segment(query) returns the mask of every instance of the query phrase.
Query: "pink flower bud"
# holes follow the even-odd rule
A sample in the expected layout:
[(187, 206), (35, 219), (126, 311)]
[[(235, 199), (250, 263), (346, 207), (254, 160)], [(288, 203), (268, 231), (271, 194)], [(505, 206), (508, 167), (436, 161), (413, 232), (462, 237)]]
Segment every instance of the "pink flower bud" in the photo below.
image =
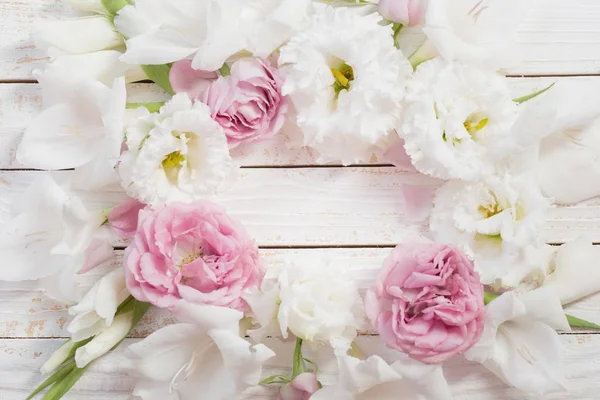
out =
[(400, 24), (412, 26), (420, 24), (424, 17), (426, 0), (379, 0), (379, 11), (382, 16), (387, 19)]
[(290, 384), (282, 387), (278, 396), (278, 400), (309, 400), (312, 395), (319, 390), (317, 378), (313, 373), (307, 372), (298, 375)]

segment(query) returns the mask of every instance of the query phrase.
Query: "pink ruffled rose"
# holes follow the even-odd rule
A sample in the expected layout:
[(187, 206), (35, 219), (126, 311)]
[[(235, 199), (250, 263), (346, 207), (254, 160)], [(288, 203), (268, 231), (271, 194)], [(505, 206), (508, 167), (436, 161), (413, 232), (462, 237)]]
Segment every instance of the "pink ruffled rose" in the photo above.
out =
[(255, 58), (243, 58), (234, 63), (231, 68), (229, 76), (221, 77), (209, 85), (205, 91), (203, 101), (210, 107), (212, 118), (220, 124), (224, 130), (231, 148), (245, 142), (252, 142), (268, 138), (275, 134), (282, 128), (285, 119), (284, 115), (288, 108), (286, 99), (281, 93), (283, 79), (277, 69), (272, 67), (268, 61)]
[(379, 0), (379, 5), (378, 5), (380, 14), (385, 18), (391, 21), (405, 25), (414, 26), (419, 24), (423, 21), (426, 7), (426, 0)]
[(292, 382), (282, 387), (281, 388), (278, 396), (278, 400), (309, 400), (313, 394), (319, 390), (319, 384), (316, 375), (313, 373), (307, 372), (298, 375), (292, 381)]
[(118, 205), (113, 208), (109, 214), (108, 218), (108, 222), (113, 231), (119, 236), (124, 239), (131, 239), (137, 230), (138, 218), (139, 213), (146, 205), (133, 198), (127, 198)]
[(429, 364), (439, 364), (450, 358), (467, 350), (479, 340), (484, 324), (484, 289), (471, 261), (463, 252), (451, 246), (427, 242), (416, 242), (398, 245), (386, 259), (382, 270), (374, 287), (367, 292), (365, 302), (366, 314), (388, 347), (398, 350), (421, 362)]
[(208, 201), (199, 201), (191, 204), (176, 203), (152, 209), (148, 208), (140, 211), (137, 231), (130, 246), (126, 249), (126, 261), (125, 266), (127, 287), (131, 294), (138, 300), (151, 303), (159, 307), (171, 309), (182, 299), (192, 303), (227, 307), (242, 311), (246, 311), (247, 305), (241, 296), (245, 289), (259, 284), (264, 274), (264, 266), (259, 255), (257, 246), (240, 224), (227, 215), (222, 208)]

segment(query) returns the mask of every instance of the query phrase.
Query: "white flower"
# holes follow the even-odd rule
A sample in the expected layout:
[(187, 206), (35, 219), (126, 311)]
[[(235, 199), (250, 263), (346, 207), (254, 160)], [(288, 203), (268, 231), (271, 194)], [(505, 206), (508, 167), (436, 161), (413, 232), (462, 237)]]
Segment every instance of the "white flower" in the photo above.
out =
[(280, 51), (279, 63), (285, 76), (283, 93), (290, 96), (297, 111), (297, 122), (304, 135), (304, 145), (312, 147), (320, 153), (319, 162), (341, 161), (345, 164), (369, 161), (374, 151), (384, 145), (390, 131), (394, 129), (401, 115), (406, 83), (412, 72), (410, 65), (401, 52), (394, 47), (391, 27), (378, 25), (382, 18), (376, 13), (364, 16), (352, 9), (327, 7), (324, 12), (314, 16), (309, 28), (295, 36)]
[(123, 268), (117, 268), (103, 277), (98, 281), (93, 286), (78, 304), (69, 308), (69, 314), (75, 316), (67, 328), (73, 341), (78, 342), (96, 335), (102, 331), (106, 330), (112, 324), (119, 305), (130, 295), (126, 287), (124, 271)]
[(109, 19), (102, 15), (47, 22), (45, 23), (33, 33), (33, 39), (37, 47), (44, 49), (55, 48), (67, 53), (74, 54), (90, 53), (97, 51), (119, 48), (123, 46), (123, 38), (115, 29)]
[[(5, 222), (0, 227), (0, 257), (3, 261), (0, 267), (0, 280), (9, 281), (37, 280), (48, 295), (62, 301), (73, 302), (80, 298), (80, 293), (75, 280), (75, 275), (84, 265), (86, 260), (85, 252), (106, 217), (102, 211), (94, 208), (89, 202), (82, 199), (69, 182), (57, 181), (50, 173), (40, 173), (33, 184), (23, 193), (13, 198), (9, 215), (4, 218)], [(92, 182), (95, 177), (87, 177)]]
[(521, 148), (531, 151), (522, 155), (522, 162), (517, 168), (531, 168), (536, 169), (543, 192), (560, 204), (574, 204), (586, 199), (600, 195), (600, 120), (600, 108), (596, 107), (600, 100), (600, 82), (586, 79), (567, 82), (558, 81), (549, 91), (522, 105), (523, 109), (514, 127), (514, 140), (518, 140)]
[(483, 333), (480, 341), (464, 354), (467, 359), (481, 363), (509, 385), (532, 394), (540, 395), (563, 390), (567, 387), (563, 365), (563, 351), (561, 342), (555, 329), (568, 331), (570, 328), (559, 300), (551, 289), (543, 288), (517, 296), (512, 292), (507, 292), (486, 306), (486, 319)]
[(384, 346), (380, 340), (373, 338), (362, 338), (358, 342), (360, 350), (369, 354), (378, 354), (370, 356), (364, 360), (345, 354), (338, 354), (337, 358), (339, 374), (337, 384), (333, 386), (327, 386), (317, 392), (312, 396), (310, 400), (395, 400), (399, 398), (414, 400), (452, 400), (451, 392), (443, 375), (441, 365), (427, 365), (411, 359), (405, 354), (398, 352), (394, 352), (392, 357), (387, 356), (392, 352)]
[(554, 269), (548, 276), (543, 285), (554, 290), (560, 298), (562, 304), (568, 304), (591, 294), (598, 292), (600, 289), (600, 247), (594, 245), (590, 239), (583, 237), (576, 240), (560, 246), (556, 252), (556, 257), (554, 261)]
[(86, 366), (91, 362), (104, 355), (110, 351), (127, 336), (133, 327), (133, 320), (134, 312), (131, 311), (115, 316), (111, 324), (100, 332), (87, 344), (77, 349), (75, 356), (76, 364), (78, 368), (82, 368)]
[(438, 190), (434, 202), (434, 207), (430, 219), (430, 227), (437, 241), (455, 244), (461, 247), (475, 259), (475, 266), (484, 284), (489, 284), (505, 276), (510, 267), (523, 256), (522, 252), (529, 246), (540, 246), (538, 232), (545, 220), (545, 212), (548, 206), (535, 181), (528, 175), (521, 176), (489, 177), (487, 180), (473, 183), (458, 181), (449, 181)]
[(144, 400), (192, 400), (202, 398), (213, 400), (230, 400), (247, 387), (259, 384), (263, 363), (276, 354), (262, 344), (252, 345), (239, 335), (239, 322), (244, 315), (240, 311), (214, 306), (196, 306), (181, 302), (175, 312), (177, 320), (183, 322), (165, 327), (155, 332), (142, 341), (129, 347), (126, 353), (131, 361), (130, 374), (138, 378), (132, 395), (139, 396)]
[(260, 291), (251, 292), (245, 297), (262, 329), (255, 333), (259, 336), (273, 333), (277, 327), (284, 338), (288, 338), (288, 330), (297, 337), (310, 342), (328, 342), (343, 348), (348, 347), (357, 334), (357, 330), (362, 324), (362, 305), (356, 284), (341, 267), (327, 262), (319, 257), (298, 263), (289, 261), (279, 270), (271, 269), (264, 278)]
[(41, 85), (45, 110), (40, 113), (27, 128), (17, 151), (17, 159), (23, 164), (29, 167), (50, 170), (76, 168), (75, 178), (84, 183), (92, 176), (106, 185), (114, 183), (118, 178), (113, 169), (119, 158), (123, 137), (123, 121), (126, 103), (126, 90), (124, 78), (115, 79), (110, 88), (100, 82), (66, 70), (58, 70), (51, 67), (46, 71), (35, 74)]
[(438, 58), (420, 65), (413, 80), (409, 82), (407, 90), (407, 107), (403, 124), (398, 130), (405, 141), (405, 147), (415, 166), (420, 172), (442, 179), (457, 178), (467, 180), (474, 180), (494, 172), (495, 165), (513, 149), (510, 139), (511, 127), (518, 115), (518, 105), (512, 101), (506, 78), (494, 72), (458, 63), (450, 63)]
[(107, 50), (90, 53), (73, 55), (61, 52), (55, 49), (50, 49), (49, 54), (53, 61), (47, 64), (44, 70), (42, 79), (47, 81), (52, 79), (59, 81), (67, 76), (70, 81), (89, 80), (93, 80), (98, 81), (109, 87), (113, 85), (115, 79), (125, 77), (126, 82), (135, 82), (147, 79), (140, 66), (126, 64), (119, 60), (123, 53), (113, 50)]
[(70, 358), (71, 352), (75, 345), (75, 342), (71, 338), (59, 347), (44, 364), (39, 371), (43, 374), (49, 374), (56, 370), (57, 368)]
[(118, 170), (128, 194), (147, 204), (155, 205), (179, 201), (188, 202), (218, 193), (237, 174), (237, 168), (230, 155), (226, 137), (221, 127), (211, 118), (209, 108), (201, 102), (192, 103), (186, 94), (179, 94), (161, 108), (160, 113), (147, 113), (130, 124), (126, 132), (128, 150), (123, 153)]
[(311, 9), (311, 0), (199, 0), (195, 1), (179, 0), (137, 0), (134, 6), (128, 6), (120, 11), (114, 22), (121, 33), (129, 37), (123, 61), (134, 64), (163, 64), (192, 57), (194, 69), (211, 70), (219, 69), (228, 58), (243, 50), (247, 50), (258, 57), (266, 58), (293, 35), (293, 33), (303, 26)]
[(444, 58), (450, 61), (462, 60), (484, 63), (494, 69), (511, 66), (519, 61), (519, 55), (515, 53), (515, 38), (516, 30), (532, 8), (533, 0), (458, 0), (450, 2), (446, 0), (429, 0), (424, 23), (423, 30), (437, 50)]

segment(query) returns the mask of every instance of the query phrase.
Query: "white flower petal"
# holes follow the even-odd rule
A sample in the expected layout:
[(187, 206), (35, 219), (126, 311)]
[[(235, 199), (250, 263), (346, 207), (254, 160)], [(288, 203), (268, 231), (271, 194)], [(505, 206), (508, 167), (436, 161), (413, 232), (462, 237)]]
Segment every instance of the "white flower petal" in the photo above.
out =
[(83, 368), (91, 362), (107, 353), (116, 345), (125, 338), (132, 328), (132, 322), (133, 312), (129, 312), (115, 317), (111, 325), (97, 335), (87, 344), (77, 349), (75, 356), (76, 364), (78, 368)]
[[(279, 62), (286, 78), (283, 90), (284, 94), (289, 95), (297, 112), (297, 123), (304, 135), (304, 145), (314, 148), (320, 155), (319, 162), (340, 161), (345, 164), (370, 161), (375, 150), (386, 147), (389, 132), (393, 130), (401, 115), (406, 82), (413, 71), (404, 56), (394, 47), (391, 28), (379, 25), (381, 18), (378, 14), (363, 15), (346, 7), (337, 8), (327, 7), (324, 12), (314, 15), (308, 28), (295, 36), (280, 50)], [(339, 91), (337, 96), (333, 86), (336, 80), (331, 69), (340, 68), (344, 63), (352, 68), (353, 79), (348, 84), (348, 89)]]
[(32, 34), (37, 47), (45, 49), (52, 47), (71, 54), (79, 54), (118, 48), (123, 45), (123, 40), (119, 33), (114, 28), (110, 21), (104, 16), (94, 16), (58, 21), (54, 21), (45, 23)]

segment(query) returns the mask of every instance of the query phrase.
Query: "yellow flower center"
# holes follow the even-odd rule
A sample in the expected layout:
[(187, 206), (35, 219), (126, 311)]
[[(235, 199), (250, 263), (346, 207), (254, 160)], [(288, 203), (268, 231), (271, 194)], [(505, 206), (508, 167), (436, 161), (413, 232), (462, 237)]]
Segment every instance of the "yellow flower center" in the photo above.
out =
[(180, 151), (176, 151), (169, 154), (163, 159), (162, 164), (163, 168), (168, 169), (179, 167), (185, 160), (185, 156), (182, 155)]
[(353, 69), (349, 64), (344, 63), (338, 68), (330, 68), (331, 71), (336, 81), (334, 83), (334, 89), (337, 96), (342, 90), (349, 90), (350, 84), (354, 79), (354, 73)]
[(489, 121), (489, 119), (483, 112), (477, 112), (470, 115), (464, 122), (464, 126), (468, 133), (472, 136), (476, 135), (478, 132), (485, 128)]

